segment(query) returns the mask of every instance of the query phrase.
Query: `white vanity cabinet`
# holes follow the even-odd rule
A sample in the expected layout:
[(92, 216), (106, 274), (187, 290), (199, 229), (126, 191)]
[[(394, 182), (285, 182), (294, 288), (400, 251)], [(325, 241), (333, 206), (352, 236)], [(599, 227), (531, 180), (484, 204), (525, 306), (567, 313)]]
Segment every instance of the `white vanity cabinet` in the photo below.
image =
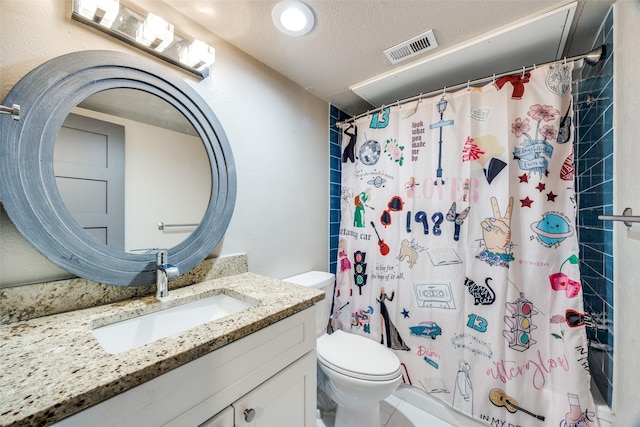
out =
[(311, 307), (264, 328), (153, 379), (60, 421), (57, 426), (128, 426), (219, 427), (246, 426), (315, 427), (316, 389), (315, 310)]
[[(315, 390), (308, 390), (313, 384), (315, 388), (315, 379), (311, 381), (309, 370), (313, 370), (315, 375), (316, 356), (314, 352), (310, 352), (290, 366), (236, 401), (232, 405), (198, 427), (284, 427), (315, 426)], [(306, 404), (310, 398), (310, 393), (313, 394), (313, 408), (308, 408)]]

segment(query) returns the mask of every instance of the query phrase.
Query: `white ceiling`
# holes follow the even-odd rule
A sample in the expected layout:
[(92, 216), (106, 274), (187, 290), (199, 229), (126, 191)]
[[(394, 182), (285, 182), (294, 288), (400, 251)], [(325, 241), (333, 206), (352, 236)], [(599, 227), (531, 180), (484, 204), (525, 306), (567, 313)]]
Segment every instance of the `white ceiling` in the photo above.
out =
[[(376, 106), (445, 86), (516, 69), (522, 66), (584, 53), (591, 48), (603, 19), (614, 0), (304, 0), (314, 11), (317, 20), (314, 29), (305, 37), (289, 37), (279, 32), (272, 23), (271, 12), (278, 0), (163, 0), (167, 4), (230, 43), (319, 97), (353, 115), (364, 112)], [(439, 44), (436, 48), (393, 66), (382, 51), (432, 29)], [(372, 81), (384, 88), (374, 88), (373, 94), (363, 91)], [(492, 36), (507, 33), (506, 37), (498, 39)], [(351, 89), (355, 87), (368, 101)], [(559, 14), (548, 13), (563, 8)], [(525, 29), (519, 32), (510, 32), (516, 28)]]

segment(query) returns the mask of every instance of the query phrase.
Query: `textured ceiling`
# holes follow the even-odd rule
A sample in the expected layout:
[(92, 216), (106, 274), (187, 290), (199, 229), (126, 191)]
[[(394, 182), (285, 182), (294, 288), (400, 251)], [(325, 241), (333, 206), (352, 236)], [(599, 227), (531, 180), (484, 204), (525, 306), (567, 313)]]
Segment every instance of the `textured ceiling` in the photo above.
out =
[[(305, 0), (315, 11), (316, 23), (311, 33), (303, 37), (289, 37), (276, 30), (271, 19), (271, 11), (278, 1), (266, 0), (162, 0), (168, 5), (230, 43), (319, 97), (351, 114), (359, 114), (373, 106), (352, 91), (350, 87), (431, 56), (443, 55), (485, 35), (523, 22), (565, 5), (575, 3), (575, 12), (570, 22), (564, 50), (560, 56), (571, 56), (589, 51), (607, 10), (615, 0), (579, 0), (575, 2), (549, 0)], [(438, 42), (437, 48), (393, 66), (383, 54), (383, 50), (432, 29)], [(495, 63), (495, 74), (512, 70), (503, 63), (499, 54)], [(530, 39), (544, 38), (544, 34), (533, 32)], [(451, 67), (474, 67), (464, 61)], [(403, 84), (401, 77), (396, 79), (399, 86)]]

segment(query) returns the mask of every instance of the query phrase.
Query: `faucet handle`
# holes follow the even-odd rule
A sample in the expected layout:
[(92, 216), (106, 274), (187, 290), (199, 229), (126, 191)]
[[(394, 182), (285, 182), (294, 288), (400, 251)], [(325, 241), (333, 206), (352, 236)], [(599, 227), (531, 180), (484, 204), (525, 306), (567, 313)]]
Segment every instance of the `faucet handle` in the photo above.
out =
[(162, 298), (168, 296), (168, 280), (175, 278), (179, 275), (179, 271), (178, 267), (168, 263), (168, 249), (162, 249), (157, 251), (156, 260), (156, 298)]
[(178, 267), (168, 263), (168, 249), (160, 249), (157, 253), (156, 263), (157, 267), (165, 272), (167, 279), (171, 279), (176, 277), (180, 274)]
[(178, 267), (171, 264), (164, 264), (164, 269), (169, 280), (179, 276), (180, 272)]

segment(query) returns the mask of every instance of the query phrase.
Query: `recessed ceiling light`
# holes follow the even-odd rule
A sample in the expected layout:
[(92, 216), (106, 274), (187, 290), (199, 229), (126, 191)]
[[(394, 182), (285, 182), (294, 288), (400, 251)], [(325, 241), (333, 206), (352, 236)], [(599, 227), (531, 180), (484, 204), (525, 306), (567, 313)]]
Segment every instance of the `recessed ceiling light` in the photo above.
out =
[(285, 34), (292, 36), (301, 36), (310, 32), (314, 25), (314, 15), (312, 9), (301, 1), (288, 0), (279, 3), (272, 9), (272, 19), (276, 27)]

